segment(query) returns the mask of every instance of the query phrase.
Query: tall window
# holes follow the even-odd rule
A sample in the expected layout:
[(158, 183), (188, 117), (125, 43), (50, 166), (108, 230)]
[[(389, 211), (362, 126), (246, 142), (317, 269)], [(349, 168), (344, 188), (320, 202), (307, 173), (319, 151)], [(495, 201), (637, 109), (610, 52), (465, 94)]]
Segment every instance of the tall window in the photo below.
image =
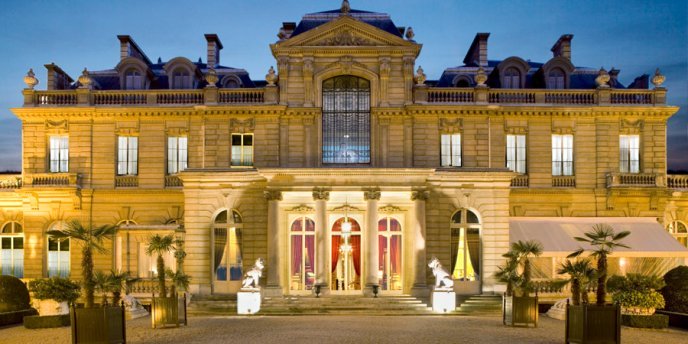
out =
[(253, 142), (254, 134), (232, 134), (231, 161), (231, 166), (253, 166)]
[(213, 231), (214, 239), (213, 268), (215, 281), (240, 281), (243, 275), (242, 270), (242, 219), (239, 213), (233, 209), (231, 212), (232, 216), (228, 218), (228, 211), (224, 210), (215, 218)]
[(520, 173), (526, 173), (526, 135), (506, 135), (506, 158), (507, 168), (515, 172)]
[(547, 77), (547, 89), (565, 89), (565, 74), (563, 70), (559, 68), (555, 68), (550, 70)]
[(322, 155), (324, 164), (370, 164), (370, 84), (368, 80), (352, 76), (340, 76), (323, 81), (323, 120), (322, 124), (323, 140)]
[(552, 176), (570, 176), (574, 175), (573, 150), (573, 135), (552, 135)]
[(118, 136), (118, 160), (117, 175), (137, 175), (138, 167), (138, 137), (132, 136)]
[(480, 232), (481, 228), (479, 219), (476, 214), (469, 210), (465, 209), (461, 209), (452, 215), (451, 224), (451, 264), (452, 278), (464, 281), (480, 281)]
[(441, 166), (446, 167), (461, 167), (461, 134), (457, 133), (452, 134), (441, 134)]
[(172, 88), (177, 89), (187, 89), (192, 88), (192, 80), (190, 75), (188, 71), (184, 69), (180, 68), (174, 71), (172, 75)]
[(521, 78), (520, 73), (515, 67), (506, 68), (503, 79), (504, 83), (501, 88), (512, 89), (517, 89), (521, 88)]
[(143, 75), (139, 71), (131, 69), (125, 73), (125, 90), (139, 90), (144, 89)]
[(69, 148), (69, 139), (67, 135), (52, 135), (49, 137), (50, 151), (49, 157), (50, 163), (50, 172), (68, 172)]
[[(148, 242), (138, 242), (138, 278), (152, 278), (156, 277), (158, 273), (157, 268), (157, 254), (149, 255), (146, 251), (148, 246)], [(174, 257), (174, 250), (166, 252), (162, 255), (166, 269), (176, 270), (176, 261)]]
[(382, 290), (402, 290), (402, 280), (401, 276), (402, 272), (402, 233), (401, 224), (395, 219), (391, 217), (386, 217), (378, 221), (379, 245), (379, 269), (382, 273), (380, 283)]
[[(70, 239), (60, 239), (49, 236), (47, 237), (48, 244), (48, 255), (47, 257), (48, 277), (53, 277), (57, 276), (62, 277), (69, 277), (70, 273)], [(50, 230), (60, 230), (64, 229), (64, 223), (59, 222), (51, 226)]]
[(290, 246), (291, 250), (290, 261), (290, 269), (289, 282), (291, 290), (311, 290), (315, 283), (315, 266), (316, 262), (315, 249), (315, 223), (310, 217), (299, 217), (291, 223), (290, 236)]
[(688, 226), (684, 223), (680, 221), (672, 221), (667, 228), (670, 233), (684, 246), (688, 247)]
[(24, 251), (23, 246), (24, 240), (23, 229), (21, 224), (17, 222), (7, 222), (2, 228), (0, 232), (0, 275), (10, 275), (19, 278), (23, 278), (24, 266)]
[(169, 136), (168, 139), (167, 169), (169, 175), (176, 174), (186, 169), (188, 164), (187, 160), (188, 154), (187, 141), (187, 137), (183, 136)]
[(640, 149), (639, 144), (640, 140), (639, 135), (620, 135), (620, 172), (625, 173), (640, 173)]

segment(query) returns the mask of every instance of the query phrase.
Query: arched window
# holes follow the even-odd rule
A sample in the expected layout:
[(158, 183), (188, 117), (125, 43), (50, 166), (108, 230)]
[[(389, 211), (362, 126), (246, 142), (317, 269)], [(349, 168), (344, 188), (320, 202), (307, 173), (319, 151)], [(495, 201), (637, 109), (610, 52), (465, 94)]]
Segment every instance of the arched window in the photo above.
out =
[(511, 89), (517, 89), (521, 88), (521, 77), (520, 72), (515, 67), (510, 67), (505, 70), (503, 79), (503, 83), (502, 88)]
[(478, 216), (472, 211), (466, 209), (462, 209), (455, 212), (451, 219), (451, 269), (453, 279), (465, 281), (480, 281), (480, 276), (481, 255), (480, 248), (480, 236), (481, 226)]
[(5, 224), (0, 232), (0, 275), (10, 275), (19, 278), (23, 278), (24, 266), (24, 251), (23, 247), (24, 239), (23, 226), (18, 222), (11, 221)]
[(471, 87), (471, 81), (468, 76), (464, 75), (458, 75), (454, 80), (454, 86), (457, 87)]
[[(333, 289), (338, 290), (361, 290), (361, 234), (359, 222), (350, 217), (343, 217), (336, 220), (331, 229), (332, 237), (331, 260), (332, 264), (331, 269), (334, 282)], [(350, 225), (350, 233), (346, 240), (342, 234), (342, 227), (347, 221)]]
[(213, 267), (215, 281), (241, 281), (243, 273), (242, 248), (242, 233), (243, 223), (241, 215), (235, 210), (231, 210), (232, 217), (228, 217), (228, 211), (226, 210), (219, 213), (214, 220), (213, 229), (214, 242)]
[(130, 69), (125, 72), (125, 81), (124, 85), (126, 90), (140, 90), (144, 89), (144, 78), (141, 72), (135, 69)]
[(401, 277), (402, 271), (402, 230), (400, 222), (392, 217), (385, 217), (378, 221), (379, 245), (379, 271), (383, 272), (380, 280), (380, 284), (383, 290), (402, 290), (402, 281)]
[(322, 161), (326, 164), (370, 164), (370, 82), (365, 79), (353, 76), (339, 76), (323, 81), (322, 133), (323, 137), (322, 148)]
[[(47, 267), (48, 277), (54, 277), (58, 276), (67, 278), (70, 274), (70, 238), (59, 239), (48, 236), (47, 240), (48, 242), (48, 246)], [(62, 222), (57, 222), (51, 226), (50, 230), (61, 230), (65, 229), (65, 224)]]
[(192, 88), (192, 81), (190, 73), (186, 69), (182, 68), (176, 68), (172, 74), (172, 79), (171, 83), (173, 89), (188, 89)]
[(547, 89), (565, 89), (565, 75), (564, 71), (560, 68), (554, 68), (549, 71), (547, 78)]
[(684, 246), (688, 247), (688, 226), (684, 223), (680, 221), (672, 221), (667, 228), (670, 233)]
[(226, 88), (239, 88), (241, 87), (241, 83), (239, 79), (233, 76), (227, 76), (223, 78), (223, 87)]
[(301, 216), (292, 222), (290, 229), (290, 282), (290, 290), (311, 290), (315, 282), (315, 266), (316, 262), (315, 251), (315, 222), (310, 218), (305, 216)]

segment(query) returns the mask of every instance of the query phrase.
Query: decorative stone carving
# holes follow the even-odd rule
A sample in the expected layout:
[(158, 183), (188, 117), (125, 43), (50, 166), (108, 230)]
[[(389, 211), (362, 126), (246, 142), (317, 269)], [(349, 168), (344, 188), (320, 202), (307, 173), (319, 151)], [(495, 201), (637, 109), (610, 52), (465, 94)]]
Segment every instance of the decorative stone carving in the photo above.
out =
[(375, 44), (371, 41), (366, 39), (355, 35), (349, 30), (342, 30), (333, 36), (326, 39), (318, 45), (329, 46), (370, 46)]
[(265, 77), (268, 84), (268, 86), (274, 86), (278, 80), (278, 76), (277, 76), (273, 67), (274, 66), (271, 66), (268, 71), (268, 73)]
[(366, 190), (368, 191), (364, 191), (364, 198), (366, 201), (369, 200), (379, 200), (381, 196), (381, 192), (378, 190)]
[(488, 78), (483, 67), (481, 66), (480, 66), (475, 77), (475, 81), (477, 85), (477, 86), (481, 87), (486, 86), (485, 82), (486, 82)]
[(289, 210), (289, 212), (294, 213), (304, 214), (313, 213), (315, 212), (314, 208), (304, 205), (300, 205), (298, 206), (293, 208)]
[(423, 201), (427, 200), (429, 197), (429, 192), (426, 190), (417, 190), (412, 192), (411, 199), (414, 201), (418, 200)]
[(317, 201), (318, 200), (323, 200), (327, 201), (329, 200), (330, 192), (322, 189), (315, 189), (312, 194), (313, 195), (313, 199)]
[(442, 266), (438, 258), (434, 257), (429, 261), (428, 267), (432, 269), (432, 272), (435, 278), (435, 290), (453, 290), (454, 283), (450, 275)]
[(340, 65), (342, 69), (345, 74), (349, 74), (351, 70), (351, 68), (353, 64), (353, 58), (350, 56), (342, 56), (340, 59)]
[(270, 190), (268, 191), (264, 191), (264, 196), (267, 201), (281, 201), (282, 199), (282, 193), (279, 191), (274, 190)]
[(204, 77), (208, 85), (205, 87), (212, 88), (216, 87), (216, 83), (220, 80), (219, 79), (216, 72), (213, 68), (210, 68)]
[(69, 124), (68, 120), (55, 121), (51, 120), (46, 120), (45, 125), (46, 130), (56, 132), (67, 131), (69, 127)]
[(401, 208), (391, 205), (388, 205), (378, 208), (378, 212), (381, 213), (385, 214), (400, 213), (403, 211)]
[(80, 88), (89, 88), (93, 85), (93, 80), (89, 75), (87, 68), (84, 68), (81, 75), (78, 77), (78, 81), (80, 85), (79, 89)]
[(303, 62), (303, 72), (305, 76), (312, 76), (313, 70), (313, 59), (311, 58), (305, 58)]
[(284, 28), (282, 27), (281, 27), (278, 32), (277, 37), (278, 37), (280, 41), (282, 41), (288, 38), (288, 36)]
[(149, 314), (138, 300), (134, 297), (130, 295), (125, 295), (122, 300), (124, 304), (125, 310), (125, 316), (127, 320), (130, 320), (146, 316)]
[(339, 207), (338, 207), (330, 209), (330, 212), (337, 212), (352, 213), (361, 212), (362, 210), (360, 209), (347, 204), (344, 205)]
[(251, 132), (254, 130), (255, 126), (255, 122), (254, 118), (250, 118), (248, 119), (243, 120), (235, 119), (231, 119), (230, 122), (230, 126), (233, 132), (240, 133)]
[(665, 76), (661, 74), (659, 68), (657, 68), (653, 77), (651, 81), (654, 86), (656, 87), (660, 87), (664, 82), (666, 78)]
[(440, 118), (440, 124), (439, 122), (440, 131), (443, 133), (457, 133), (461, 131), (462, 129), (462, 119), (460, 118), (448, 119), (450, 118)]
[(412, 27), (408, 27), (405, 34), (406, 39), (410, 41), (415, 41), (413, 40), (415, 36), (415, 35), (414, 31)]
[(390, 59), (388, 58), (381, 58), (380, 61), (380, 77), (383, 78), (388, 78), (391, 71)]
[(341, 13), (345, 15), (348, 15), (350, 12), (351, 8), (348, 0), (343, 0), (342, 2), (341, 9)]
[(420, 86), (425, 84), (426, 79), (427, 79), (425, 74), (421, 66), (419, 66), (417, 70), (415, 75), (415, 79), (416, 85)]
[(607, 71), (603, 68), (601, 68), (595, 80), (598, 86), (598, 88), (608, 88), (610, 87), (608, 83), (610, 80), (610, 76)]
[(34, 73), (32, 69), (30, 69), (27, 73), (27, 74), (23, 79), (24, 83), (27, 85), (28, 89), (29, 89), (33, 90), (35, 86), (39, 84), (39, 80), (36, 78)]
[(259, 281), (262, 276), (262, 271), (264, 267), (264, 262), (262, 258), (258, 258), (255, 262), (253, 267), (246, 273), (244, 278), (242, 282), (242, 289), (259, 289)]

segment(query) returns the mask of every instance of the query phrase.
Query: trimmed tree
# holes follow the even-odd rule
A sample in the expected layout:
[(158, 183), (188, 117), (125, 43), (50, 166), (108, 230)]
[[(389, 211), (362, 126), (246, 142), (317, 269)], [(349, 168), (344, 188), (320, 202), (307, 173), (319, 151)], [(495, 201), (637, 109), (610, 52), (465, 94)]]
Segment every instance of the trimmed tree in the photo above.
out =
[(521, 279), (518, 273), (518, 255), (514, 251), (510, 250), (502, 256), (508, 259), (504, 266), (498, 267), (498, 271), (494, 274), (498, 281), (506, 284), (506, 296), (512, 296), (514, 291), (514, 286), (520, 285)]
[(166, 297), (165, 276), (165, 265), (163, 257), (163, 254), (170, 252), (174, 246), (174, 238), (172, 234), (163, 236), (156, 234), (149, 238), (149, 243), (146, 249), (146, 253), (151, 256), (157, 253), (157, 274), (161, 297)]
[(585, 290), (589, 281), (594, 278), (595, 272), (591, 265), (591, 262), (587, 259), (581, 259), (574, 262), (568, 260), (560, 265), (556, 272), (559, 274), (567, 274), (571, 277), (567, 280), (571, 285), (572, 301), (573, 305), (580, 305), (581, 301), (581, 296), (584, 295), (583, 302), (587, 303), (587, 293)]
[(531, 282), (532, 274), (532, 270), (530, 260), (531, 257), (536, 257), (542, 254), (543, 250), (543, 245), (539, 242), (534, 240), (524, 241), (520, 240), (511, 244), (511, 250), (516, 255), (518, 263), (522, 265), (523, 269), (521, 285), (521, 290), (524, 296), (529, 296), (529, 293), (532, 288)]

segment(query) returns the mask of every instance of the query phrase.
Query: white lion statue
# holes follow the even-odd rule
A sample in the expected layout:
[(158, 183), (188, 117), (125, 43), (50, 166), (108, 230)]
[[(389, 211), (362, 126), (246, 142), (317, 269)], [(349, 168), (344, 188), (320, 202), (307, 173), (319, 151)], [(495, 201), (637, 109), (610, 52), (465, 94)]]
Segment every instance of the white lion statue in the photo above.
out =
[(264, 262), (262, 258), (258, 258), (255, 263), (253, 267), (246, 273), (242, 283), (242, 288), (259, 288), (259, 280), (262, 275), (262, 271), (264, 267)]
[(435, 277), (435, 290), (442, 289), (446, 290), (453, 289), (454, 283), (450, 275), (442, 266), (438, 258), (434, 257), (429, 261), (428, 267), (432, 269), (432, 272)]

